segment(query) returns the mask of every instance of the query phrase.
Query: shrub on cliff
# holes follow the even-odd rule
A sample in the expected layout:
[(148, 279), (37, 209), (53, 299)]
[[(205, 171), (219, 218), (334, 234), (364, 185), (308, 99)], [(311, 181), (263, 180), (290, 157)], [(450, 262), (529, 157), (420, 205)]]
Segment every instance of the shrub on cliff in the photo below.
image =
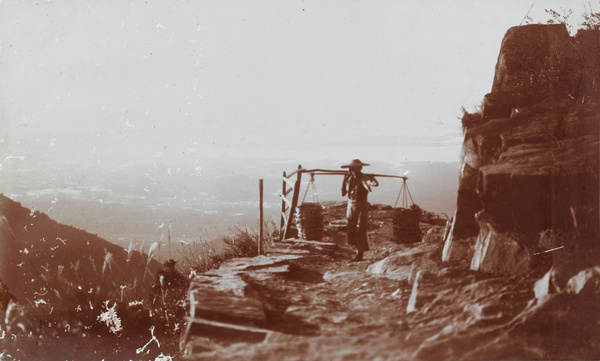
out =
[(180, 256), (181, 263), (184, 274), (189, 274), (191, 278), (196, 273), (202, 273), (212, 269), (218, 268), (223, 260), (223, 254), (216, 252), (210, 243), (200, 240), (187, 244), (183, 244), (181, 249), (178, 252)]
[(463, 133), (465, 133), (468, 129), (481, 124), (483, 120), (482, 115), (482, 106), (480, 105), (474, 109), (474, 112), (467, 111), (465, 107), (461, 107), (462, 115), (461, 120)]
[[(600, 12), (593, 12), (591, 5), (590, 8), (585, 10), (582, 14), (583, 20), (580, 24), (574, 24), (570, 21), (573, 10), (560, 8), (559, 10), (549, 9), (545, 9), (545, 12), (551, 17), (545, 22), (548, 24), (565, 24), (571, 35), (575, 29), (594, 30), (600, 29)], [(527, 16), (525, 18), (525, 24), (531, 24), (536, 22), (531, 17)]]
[(590, 5), (590, 9), (582, 14), (583, 22), (576, 27), (570, 23), (569, 19), (572, 14), (572, 9), (565, 10), (561, 8), (559, 12), (551, 9), (544, 10), (552, 17), (546, 23), (553, 24), (565, 24), (571, 33), (574, 28), (580, 28), (586, 30), (596, 30), (600, 29), (600, 12), (593, 12)]
[(171, 334), (176, 335), (184, 323), (184, 317), (187, 312), (187, 307), (186, 302), (190, 279), (175, 269), (176, 261), (170, 258), (158, 272), (156, 281), (152, 287), (151, 298), (151, 303), (156, 314), (160, 319), (159, 325), (165, 326), (157, 331), (167, 335)]
[[(227, 258), (240, 257), (253, 257), (258, 255), (258, 251), (259, 233), (258, 229), (246, 228), (237, 227), (232, 235), (225, 237), (223, 240), (227, 247), (225, 254)], [(275, 222), (268, 222), (265, 224), (263, 241), (264, 247), (272, 244), (274, 240), (278, 239), (279, 233), (275, 226)]]
[[(220, 240), (225, 246), (225, 250), (221, 252), (215, 251), (209, 242), (199, 241), (184, 245), (179, 252), (182, 262), (182, 267), (186, 274), (202, 273), (212, 269), (218, 268), (224, 260), (239, 257), (253, 257), (258, 255), (259, 228), (238, 227), (232, 229), (230, 234), (224, 237)], [(271, 245), (274, 241), (279, 239), (279, 233), (274, 221), (269, 221), (265, 223), (263, 241), (265, 247)]]
[(582, 29), (587, 30), (596, 30), (600, 29), (600, 12), (595, 12), (597, 13), (592, 13), (584, 14), (584, 20), (581, 24)]

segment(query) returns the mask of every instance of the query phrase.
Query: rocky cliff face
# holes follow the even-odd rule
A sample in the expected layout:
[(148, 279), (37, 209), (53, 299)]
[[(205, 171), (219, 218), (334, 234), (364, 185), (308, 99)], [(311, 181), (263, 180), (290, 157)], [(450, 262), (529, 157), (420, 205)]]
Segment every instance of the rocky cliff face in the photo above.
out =
[(578, 267), (585, 268), (588, 259), (599, 250), (599, 214), (598, 210), (600, 95), (600, 30), (581, 31), (571, 38), (563, 25), (529, 25), (510, 28), (503, 39), (491, 92), (484, 97), (481, 117), (466, 126), (456, 214), (444, 247), (443, 260), (447, 262), (461, 262), (472, 269), (493, 273), (525, 274), (534, 271), (545, 272), (555, 260), (577, 259)]

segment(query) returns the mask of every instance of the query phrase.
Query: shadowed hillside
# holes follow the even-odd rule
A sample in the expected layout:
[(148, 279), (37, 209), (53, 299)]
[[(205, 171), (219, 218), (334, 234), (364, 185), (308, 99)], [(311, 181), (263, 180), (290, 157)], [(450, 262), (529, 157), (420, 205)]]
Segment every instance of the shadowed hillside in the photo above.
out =
[(131, 355), (152, 336), (155, 329), (158, 337), (171, 337), (175, 327), (169, 321), (164, 304), (154, 302), (152, 287), (161, 264), (139, 250), (124, 249), (87, 232), (55, 222), (42, 213), (31, 211), (4, 196), (0, 196), (0, 310), (0, 331), (7, 336), (0, 339), (1, 359), (16, 360), (97, 359), (104, 359), (109, 356), (119, 359), (125, 354)]
[(8, 288), (18, 301), (32, 303), (42, 299), (39, 295), (43, 293), (57, 281), (72, 283), (85, 290), (100, 287), (110, 287), (114, 284), (125, 285), (138, 285), (138, 290), (147, 290), (153, 281), (153, 276), (161, 265), (157, 261), (151, 260), (146, 268), (147, 256), (137, 251), (124, 249), (82, 230), (55, 222), (43, 213), (33, 212), (4, 196), (0, 196), (0, 246), (3, 250), (0, 260), (0, 279)]

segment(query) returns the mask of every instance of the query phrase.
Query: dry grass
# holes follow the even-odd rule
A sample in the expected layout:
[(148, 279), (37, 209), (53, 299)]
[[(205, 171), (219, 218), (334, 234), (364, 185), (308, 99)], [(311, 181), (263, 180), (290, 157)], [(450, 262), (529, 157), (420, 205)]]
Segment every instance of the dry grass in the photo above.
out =
[(199, 239), (200, 240), (186, 244), (182, 244), (180, 249), (178, 251), (182, 270), (183, 268), (183, 273), (188, 274), (202, 273), (214, 268), (218, 268), (223, 260), (223, 255), (215, 250), (210, 243)]
[[(156, 245), (151, 245), (146, 253), (141, 245), (139, 250), (128, 247), (128, 258), (135, 252), (147, 254), (146, 266), (144, 270), (138, 268), (124, 271), (139, 273), (133, 284), (117, 284), (114, 280), (119, 279), (112, 255), (106, 251), (102, 265), (98, 264), (90, 257), (91, 268), (95, 274), (96, 284), (86, 283), (80, 275), (80, 266), (78, 262), (60, 266), (56, 269), (48, 269), (38, 276), (43, 282), (36, 296), (27, 303), (18, 303), (8, 297), (1, 297), (6, 301), (0, 309), (0, 360), (99, 359), (125, 359), (166, 360), (177, 359), (180, 354), (178, 346), (180, 331), (185, 328), (184, 317), (187, 311), (186, 296), (189, 281), (195, 274), (218, 268), (224, 260), (235, 257), (252, 257), (258, 254), (258, 228), (235, 227), (231, 234), (220, 240), (225, 246), (225, 251), (216, 252), (209, 242), (199, 240), (182, 246), (179, 251), (181, 272), (175, 270), (175, 262), (166, 262), (164, 267), (155, 275), (148, 268)], [(279, 234), (273, 220), (264, 227), (264, 242), (268, 247)], [(154, 285), (150, 289), (147, 285), (153, 281)], [(90, 349), (94, 350), (94, 355), (89, 354)], [(70, 347), (61, 347), (66, 343)]]
[[(24, 303), (18, 303), (11, 299), (4, 310), (0, 309), (0, 360), (104, 359), (153, 359), (158, 356), (178, 353), (179, 330), (183, 325), (168, 321), (167, 303), (161, 302), (152, 302), (149, 288), (136, 279), (133, 284), (117, 284), (114, 279), (111, 254), (106, 252), (103, 264), (94, 266), (96, 285), (86, 284), (80, 275), (79, 263), (58, 266), (56, 270), (49, 270), (39, 275), (42, 285), (33, 298)], [(155, 277), (147, 268), (142, 271), (138, 269), (126, 270), (132, 272), (139, 272), (139, 279)], [(161, 341), (146, 347), (141, 352), (137, 352), (152, 336)], [(89, 354), (90, 349), (94, 350), (94, 355)], [(152, 256), (150, 251), (147, 264)], [(66, 343), (70, 347), (62, 347)]]
[[(254, 257), (258, 255), (259, 229), (258, 228), (245, 228), (237, 227), (233, 229), (231, 236), (223, 237), (223, 241), (227, 247), (225, 254), (225, 258), (242, 257)], [(263, 230), (263, 244), (265, 248), (273, 244), (273, 242), (279, 238), (279, 231), (275, 224), (275, 221), (272, 220), (265, 223)]]
[(466, 107), (461, 107), (462, 114), (461, 119), (463, 134), (469, 129), (473, 127), (481, 124), (483, 119), (483, 104), (476, 106), (472, 112), (467, 111)]
[[(180, 266), (185, 274), (196, 273), (202, 273), (212, 269), (218, 268), (223, 261), (229, 259), (237, 257), (253, 257), (258, 256), (259, 227), (252, 228), (238, 226), (230, 230), (230, 235), (221, 238), (219, 241), (225, 245), (225, 250), (217, 253), (210, 243), (202, 240), (183, 245), (179, 252), (182, 265)], [(274, 220), (270, 220), (264, 223), (263, 234), (263, 242), (265, 247), (270, 246), (275, 240), (279, 238), (279, 231)]]

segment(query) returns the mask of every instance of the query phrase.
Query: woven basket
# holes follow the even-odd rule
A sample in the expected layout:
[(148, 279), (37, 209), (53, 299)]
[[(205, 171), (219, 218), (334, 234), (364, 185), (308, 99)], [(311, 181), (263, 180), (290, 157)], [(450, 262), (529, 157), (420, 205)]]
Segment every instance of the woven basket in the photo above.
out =
[(311, 240), (320, 241), (323, 237), (324, 222), (323, 209), (319, 203), (304, 203), (298, 207), (296, 212), (295, 217), (299, 237), (306, 240)]
[(397, 243), (413, 243), (421, 241), (421, 232), (419, 226), (419, 222), (421, 214), (421, 208), (414, 206), (410, 208), (395, 208), (393, 214), (393, 223), (394, 235), (393, 240)]

